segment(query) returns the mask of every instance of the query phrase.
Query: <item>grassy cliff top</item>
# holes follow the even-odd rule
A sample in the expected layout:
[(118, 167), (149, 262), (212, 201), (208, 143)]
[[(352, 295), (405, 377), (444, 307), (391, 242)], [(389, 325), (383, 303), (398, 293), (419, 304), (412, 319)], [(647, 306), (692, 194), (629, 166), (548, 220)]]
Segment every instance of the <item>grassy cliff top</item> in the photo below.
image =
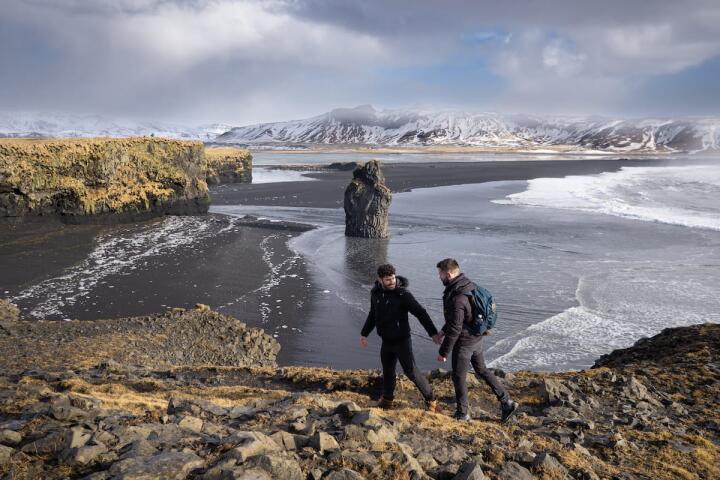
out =
[(80, 213), (89, 214), (97, 212), (119, 212), (134, 209), (147, 209), (153, 201), (168, 201), (178, 198), (193, 198), (208, 194), (204, 178), (207, 166), (201, 142), (148, 137), (130, 137), (125, 138), (57, 139), (0, 139), (0, 187), (10, 188), (17, 195), (21, 196), (30, 211), (40, 208), (45, 204), (58, 204), (57, 197), (62, 197), (64, 206), (68, 204)]
[(250, 160), (252, 156), (249, 150), (235, 147), (207, 147), (205, 150), (205, 154), (208, 162), (218, 162), (232, 159), (236, 160), (245, 161)]

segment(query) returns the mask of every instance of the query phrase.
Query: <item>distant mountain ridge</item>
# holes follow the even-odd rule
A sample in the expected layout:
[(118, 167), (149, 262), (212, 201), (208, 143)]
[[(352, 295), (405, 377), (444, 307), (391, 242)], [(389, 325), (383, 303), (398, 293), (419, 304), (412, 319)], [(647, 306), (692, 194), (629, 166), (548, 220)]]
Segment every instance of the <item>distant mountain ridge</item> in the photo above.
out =
[(152, 136), (190, 140), (211, 141), (218, 135), (229, 130), (233, 127), (222, 123), (203, 125), (195, 127), (159, 122), (140, 122), (118, 121), (95, 115), (51, 114), (43, 114), (23, 112), (17, 113), (0, 113), (0, 137), (84, 138), (93, 137), (111, 137)]
[(100, 116), (61, 114), (0, 113), (0, 137), (51, 137), (55, 138), (153, 136), (202, 141), (215, 144), (240, 145), (259, 148), (305, 147), (339, 145), (399, 148), (406, 147), (466, 147), (483, 150), (626, 153), (685, 153), (712, 152), (720, 150), (720, 117), (665, 119), (612, 119), (594, 116), (585, 117), (539, 116), (468, 112), (456, 110), (415, 110), (409, 109), (377, 110), (368, 104), (354, 108), (341, 108), (307, 119), (259, 124), (237, 127), (221, 123), (196, 126), (187, 126), (158, 122), (128, 122), (114, 121)]
[(450, 110), (431, 111), (411, 110), (375, 110), (371, 105), (338, 109), (309, 119), (261, 124), (235, 128), (218, 136), (214, 141), (218, 143), (264, 146), (315, 145), (365, 145), (394, 147), (461, 146), (492, 149), (533, 150), (628, 152), (699, 152), (720, 149), (720, 118), (627, 120), (596, 117), (547, 117), (490, 113), (474, 113)]

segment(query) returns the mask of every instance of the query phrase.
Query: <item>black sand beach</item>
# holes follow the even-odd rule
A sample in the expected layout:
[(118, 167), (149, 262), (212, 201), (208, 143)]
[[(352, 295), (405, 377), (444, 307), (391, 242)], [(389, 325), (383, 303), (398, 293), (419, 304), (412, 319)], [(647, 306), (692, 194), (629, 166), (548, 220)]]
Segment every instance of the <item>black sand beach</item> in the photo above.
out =
[[(303, 230), (302, 226), (225, 217), (213, 214), (199, 217), (167, 217), (137, 224), (109, 226), (45, 224), (3, 225), (0, 235), (0, 291), (14, 301), (25, 314), (35, 318), (80, 319), (112, 318), (161, 312), (170, 307), (189, 307), (202, 303), (276, 335), (283, 347), (278, 360), (282, 364), (302, 349), (302, 335), (283, 335), (284, 330), (302, 329), (312, 300), (310, 279), (302, 259), (288, 249), (287, 240)], [(413, 188), (596, 173), (617, 170), (624, 166), (663, 164), (666, 160), (602, 160), (419, 164), (391, 164), (384, 167), (388, 183), (395, 192)], [(257, 184), (226, 184), (211, 189), (213, 203), (219, 205), (266, 205), (341, 208), (343, 191), (351, 177), (351, 172), (329, 171), (309, 174), (319, 181)], [(100, 247), (104, 264), (87, 263), (88, 256), (97, 255)], [(179, 238), (196, 236), (195, 241), (172, 244), (173, 234)], [(112, 257), (117, 251), (123, 267), (115, 269)], [(53, 297), (64, 303), (60, 308), (52, 309)], [(167, 245), (148, 255), (144, 254), (167, 241)], [(136, 237), (144, 239), (137, 245), (131, 245)]]
[[(524, 180), (543, 177), (561, 177), (571, 175), (584, 175), (615, 171), (623, 167), (660, 165), (682, 160), (660, 159), (643, 159), (623, 160), (600, 159), (592, 160), (503, 161), (470, 163), (462, 162), (383, 164), (387, 184), (395, 193), (416, 188), (480, 183), (493, 181)], [(352, 176), (352, 172), (346, 171), (307, 172), (307, 176), (321, 180), (320, 182), (290, 182), (247, 185), (237, 184), (226, 184), (211, 189), (212, 203), (216, 205), (254, 205), (332, 208), (342, 207), (344, 190)]]

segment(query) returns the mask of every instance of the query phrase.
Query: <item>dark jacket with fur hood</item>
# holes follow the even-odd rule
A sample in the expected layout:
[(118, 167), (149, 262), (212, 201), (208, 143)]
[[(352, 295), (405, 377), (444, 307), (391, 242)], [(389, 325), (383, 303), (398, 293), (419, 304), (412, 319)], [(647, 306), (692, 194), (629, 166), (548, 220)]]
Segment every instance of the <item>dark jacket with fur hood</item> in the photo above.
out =
[(396, 342), (409, 338), (411, 333), (409, 322), (408, 313), (412, 313), (420, 322), (430, 336), (437, 334), (437, 330), (426, 310), (421, 306), (407, 288), (409, 282), (405, 277), (396, 276), (397, 281), (395, 289), (386, 291), (378, 280), (371, 291), (371, 306), (365, 323), (360, 334), (366, 338), (376, 327), (378, 335), (385, 341)]

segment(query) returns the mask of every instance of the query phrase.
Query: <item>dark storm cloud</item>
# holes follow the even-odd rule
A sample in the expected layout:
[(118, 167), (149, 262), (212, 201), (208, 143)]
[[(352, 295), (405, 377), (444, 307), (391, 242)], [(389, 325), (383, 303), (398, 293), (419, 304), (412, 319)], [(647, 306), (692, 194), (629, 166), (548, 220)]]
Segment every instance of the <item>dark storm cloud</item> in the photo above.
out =
[(4, 110), (73, 111), (194, 122), (217, 121), (243, 123), (303, 117), (337, 106), (371, 103), (398, 106), (415, 104), (548, 113), (663, 113), (662, 105), (664, 88), (671, 88), (675, 100), (664, 113), (707, 113), (718, 106), (713, 92), (696, 87), (714, 83), (695, 79), (718, 74), (712, 60), (720, 55), (720, 4), (714, 1), (588, 2), (566, 1), (461, 2), (397, 1), (382, 2), (290, 1), (241, 2), (226, 0), (31, 0), (2, 2), (0, 24), (0, 103)]

